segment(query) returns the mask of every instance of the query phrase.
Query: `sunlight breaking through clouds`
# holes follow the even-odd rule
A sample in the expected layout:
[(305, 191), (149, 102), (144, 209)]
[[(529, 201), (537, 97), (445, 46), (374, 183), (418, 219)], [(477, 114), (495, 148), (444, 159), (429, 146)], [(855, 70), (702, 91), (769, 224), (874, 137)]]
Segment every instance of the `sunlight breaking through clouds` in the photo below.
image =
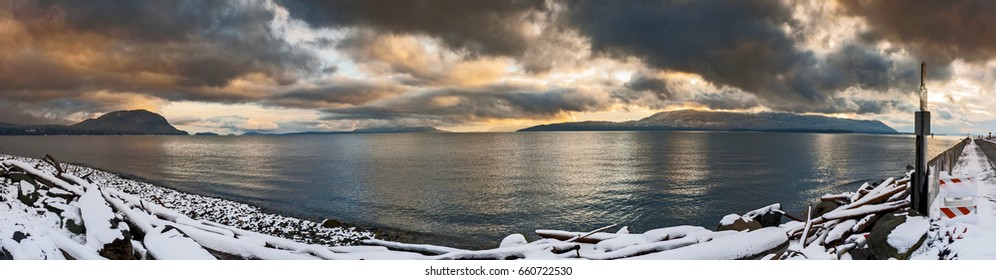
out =
[[(996, 50), (987, 31), (975, 27), (996, 22), (996, 6), (977, 1), (960, 1), (943, 5), (928, 1), (708, 1), (613, 2), (597, 1), (521, 0), (492, 2), (458, 1), (181, 1), (159, 2), (103, 1), (93, 2), (0, 0), (0, 92), (0, 121), (18, 123), (69, 123), (118, 109), (149, 109), (163, 114), (183, 129), (235, 133), (260, 130), (283, 132), (393, 126), (431, 126), (458, 131), (506, 131), (543, 123), (579, 120), (633, 121), (659, 111), (680, 108), (744, 111), (778, 111), (880, 120), (903, 131), (911, 128), (920, 60), (927, 61), (931, 108), (937, 113), (935, 131), (949, 134), (983, 128), (982, 124), (996, 122), (992, 96), (996, 87)], [(209, 118), (236, 115), (242, 122), (210, 122)]]

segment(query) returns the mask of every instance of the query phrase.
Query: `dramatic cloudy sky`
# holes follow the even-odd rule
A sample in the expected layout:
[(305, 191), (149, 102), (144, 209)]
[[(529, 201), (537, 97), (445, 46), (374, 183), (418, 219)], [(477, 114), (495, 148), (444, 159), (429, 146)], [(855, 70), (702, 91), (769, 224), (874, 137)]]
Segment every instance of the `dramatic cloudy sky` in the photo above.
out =
[(634, 120), (662, 111), (689, 108), (736, 111), (779, 111), (880, 120), (902, 131), (910, 131), (917, 100), (920, 60), (928, 63), (928, 84), (935, 131), (950, 133), (996, 131), (996, 1), (976, 1), (582, 1), (537, 0), (479, 1), (450, 0), (266, 1), (34, 1), (0, 0), (0, 123), (71, 123), (119, 109), (148, 109), (162, 114), (182, 130), (238, 133), (251, 130), (281, 132), (396, 126), (432, 126), (455, 131), (507, 131), (537, 124), (578, 120)]

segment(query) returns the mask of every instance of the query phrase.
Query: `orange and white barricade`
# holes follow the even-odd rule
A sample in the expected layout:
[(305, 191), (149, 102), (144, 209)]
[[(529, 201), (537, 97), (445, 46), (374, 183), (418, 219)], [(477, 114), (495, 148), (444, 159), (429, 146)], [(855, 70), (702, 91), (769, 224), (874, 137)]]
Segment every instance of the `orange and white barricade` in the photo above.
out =
[(942, 219), (952, 219), (963, 216), (967, 216), (977, 214), (977, 187), (975, 182), (970, 178), (957, 178), (944, 176), (942, 175), (939, 181), (938, 194), (941, 204), (939, 207)]

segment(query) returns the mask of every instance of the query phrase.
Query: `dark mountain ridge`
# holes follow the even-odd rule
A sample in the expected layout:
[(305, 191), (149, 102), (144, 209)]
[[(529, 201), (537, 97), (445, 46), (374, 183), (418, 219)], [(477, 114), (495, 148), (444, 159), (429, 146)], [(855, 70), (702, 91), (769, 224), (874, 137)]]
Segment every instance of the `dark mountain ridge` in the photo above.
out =
[(73, 125), (21, 125), (5, 123), (0, 123), (0, 135), (189, 135), (184, 131), (174, 128), (163, 116), (144, 110), (133, 110), (131, 111), (117, 111), (105, 114), (95, 119), (89, 119)]
[(700, 131), (745, 131), (768, 132), (804, 132), (849, 133), (896, 134), (896, 130), (879, 121), (867, 120), (858, 120), (811, 115), (802, 115), (787, 113), (750, 113), (718, 112), (691, 110), (679, 110), (677, 111), (661, 112), (637, 121), (616, 122), (591, 121), (562, 123), (542, 125), (526, 128), (518, 131), (670, 131), (677, 130)]

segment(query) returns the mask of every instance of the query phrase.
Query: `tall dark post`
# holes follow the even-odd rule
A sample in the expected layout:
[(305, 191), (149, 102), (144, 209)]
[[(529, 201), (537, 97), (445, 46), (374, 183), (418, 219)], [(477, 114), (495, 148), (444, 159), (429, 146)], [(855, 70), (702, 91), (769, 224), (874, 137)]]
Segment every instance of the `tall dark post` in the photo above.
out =
[(926, 135), (930, 135), (930, 113), (927, 109), (927, 90), (925, 84), (926, 66), (923, 62), (921, 65), (921, 80), (919, 97), (920, 99), (920, 111), (915, 113), (916, 156), (915, 167), (915, 171), (913, 181), (913, 190), (911, 200), (912, 208), (916, 210), (920, 213), (926, 215), (929, 209), (929, 186), (928, 182), (929, 177), (927, 161), (927, 140)]

